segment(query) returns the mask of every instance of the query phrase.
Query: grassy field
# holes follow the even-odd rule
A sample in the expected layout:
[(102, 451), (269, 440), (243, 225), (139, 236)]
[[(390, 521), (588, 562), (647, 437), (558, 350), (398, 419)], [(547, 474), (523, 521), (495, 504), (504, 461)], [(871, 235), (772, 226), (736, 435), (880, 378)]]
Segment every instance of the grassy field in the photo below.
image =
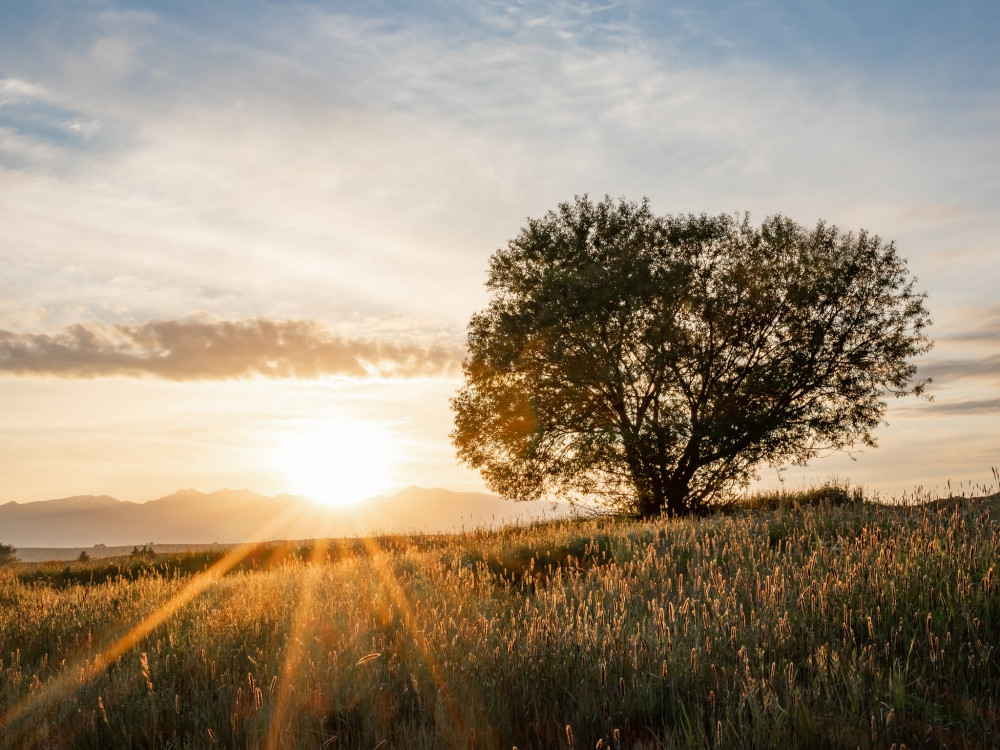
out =
[(565, 522), (520, 529), (436, 537), (416, 536), (139, 559), (15, 566), (0, 570), (0, 748), (540, 748), (995, 747), (1000, 740), (1000, 598), (997, 581), (1000, 499), (946, 501), (915, 508), (786, 496), (758, 499), (754, 507), (699, 519), (649, 522)]

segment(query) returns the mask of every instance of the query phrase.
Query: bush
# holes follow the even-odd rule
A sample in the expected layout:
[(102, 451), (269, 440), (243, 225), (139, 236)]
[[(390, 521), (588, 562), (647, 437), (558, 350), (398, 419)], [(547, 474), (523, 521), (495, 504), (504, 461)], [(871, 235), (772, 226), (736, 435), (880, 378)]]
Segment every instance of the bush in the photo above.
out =
[(142, 547), (134, 546), (130, 554), (132, 558), (147, 560), (153, 560), (156, 556), (155, 550), (151, 545), (147, 544)]
[(797, 508), (838, 506), (862, 504), (865, 500), (862, 487), (851, 487), (849, 483), (832, 480), (820, 486), (796, 491), (781, 489), (757, 492), (736, 498), (727, 505), (726, 509), (742, 509), (763, 511), (792, 510)]
[(0, 543), (0, 565), (7, 565), (18, 561), (16, 554), (17, 550), (13, 545)]

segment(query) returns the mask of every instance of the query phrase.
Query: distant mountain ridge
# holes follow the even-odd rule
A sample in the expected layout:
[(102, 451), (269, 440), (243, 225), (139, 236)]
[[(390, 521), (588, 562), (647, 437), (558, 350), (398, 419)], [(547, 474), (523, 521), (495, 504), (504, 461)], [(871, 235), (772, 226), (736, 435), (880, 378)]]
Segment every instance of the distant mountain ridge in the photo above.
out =
[(98, 544), (117, 546), (149, 543), (202, 544), (337, 536), (400, 531), (450, 531), (482, 525), (500, 525), (570, 514), (567, 505), (541, 502), (514, 503), (489, 494), (412, 486), (390, 496), (380, 495), (353, 506), (330, 508), (303, 496), (283, 495), (268, 496), (248, 490), (221, 489), (208, 494), (191, 488), (143, 503), (121, 501), (107, 495), (86, 495), (25, 503), (9, 502), (0, 506), (0, 542), (20, 547), (88, 547)]
[(136, 504), (118, 500), (108, 495), (83, 495), (43, 501), (36, 501), (25, 503), (9, 502), (0, 506), (0, 514), (5, 509), (10, 509), (9, 512), (18, 512), (26, 514), (37, 513), (47, 513), (62, 512), (74, 510), (85, 510), (116, 505)]

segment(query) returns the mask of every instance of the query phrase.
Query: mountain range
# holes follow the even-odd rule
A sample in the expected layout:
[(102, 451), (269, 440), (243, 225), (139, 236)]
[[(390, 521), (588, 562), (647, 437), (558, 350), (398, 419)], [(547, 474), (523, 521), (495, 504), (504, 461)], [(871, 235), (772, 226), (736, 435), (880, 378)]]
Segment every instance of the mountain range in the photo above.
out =
[(248, 490), (224, 489), (209, 493), (188, 489), (144, 503), (121, 501), (106, 495), (88, 495), (25, 503), (10, 502), (0, 506), (0, 541), (20, 548), (41, 547), (49, 548), (158, 544), (202, 544), (344, 536), (397, 531), (443, 532), (485, 525), (499, 525), (570, 514), (568, 505), (544, 502), (514, 503), (491, 494), (411, 487), (389, 496), (380, 495), (352, 506), (328, 507), (303, 496), (286, 495), (268, 496)]

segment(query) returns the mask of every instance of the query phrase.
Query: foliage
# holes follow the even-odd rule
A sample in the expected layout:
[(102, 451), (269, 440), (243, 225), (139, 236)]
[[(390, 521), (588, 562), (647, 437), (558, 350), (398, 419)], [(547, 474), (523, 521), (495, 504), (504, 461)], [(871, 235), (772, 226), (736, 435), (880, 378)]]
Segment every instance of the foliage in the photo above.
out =
[(921, 394), (924, 384), (911, 382), (916, 370), (910, 359), (931, 346), (923, 331), (930, 322), (924, 302), (895, 247), (866, 232), (845, 233), (820, 221), (810, 232), (783, 216), (768, 217), (758, 228), (745, 216), (655, 216), (647, 204), (577, 198), (529, 224), (490, 260), (490, 304), (470, 320), (464, 386), (452, 401), (455, 417), (454, 443), (461, 460), (480, 471), (491, 489), (514, 500), (534, 499), (549, 494), (596, 497), (611, 506), (640, 517), (694, 511), (753, 477), (758, 466), (802, 463), (824, 451), (875, 445), (873, 431), (883, 421), (887, 395)]
[[(21, 568), (0, 571), (0, 748), (141, 747), (368, 747), (589, 748), (820, 747), (991, 747), (1000, 732), (1000, 594), (995, 566), (1000, 546), (1000, 498), (912, 507), (794, 503), (798, 510), (740, 512), (697, 519), (561, 523), (448, 536), (357, 540), (328, 556), (322, 545), (222, 577), (175, 608), (168, 604), (199, 580), (199, 573), (162, 575), (158, 572), (84, 585), (25, 583)], [(161, 625), (119, 652), (107, 650), (144, 618), (167, 612)]]
[(0, 543), (0, 566), (10, 564), (16, 562), (18, 559), (16, 554), (17, 550), (12, 544)]
[(154, 560), (156, 556), (155, 548), (151, 545), (147, 544), (142, 547), (134, 546), (129, 556), (136, 559), (148, 560)]
[(731, 499), (721, 506), (727, 510), (792, 510), (805, 507), (847, 505), (865, 503), (864, 490), (860, 487), (852, 487), (847, 483), (830, 481), (825, 484), (804, 490), (790, 491), (783, 488), (766, 491), (759, 491)]
[(90, 554), (85, 550), (81, 550), (77, 558), (77, 562), (85, 563), (90, 562), (91, 558)]

